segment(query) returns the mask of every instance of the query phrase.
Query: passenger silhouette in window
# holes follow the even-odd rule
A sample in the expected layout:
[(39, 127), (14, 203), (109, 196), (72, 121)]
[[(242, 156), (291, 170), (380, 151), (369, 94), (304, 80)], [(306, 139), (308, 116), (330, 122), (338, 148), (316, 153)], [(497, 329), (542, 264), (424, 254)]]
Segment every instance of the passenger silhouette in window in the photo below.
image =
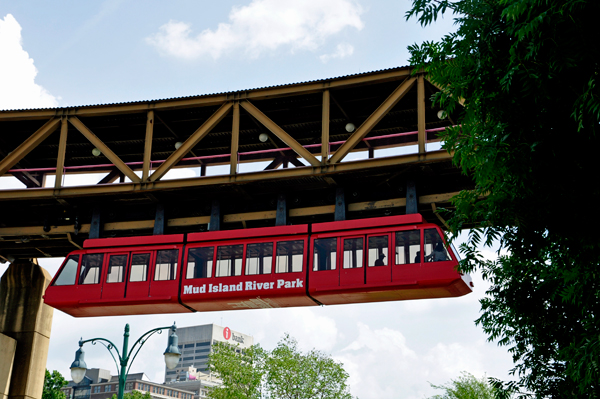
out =
[(442, 242), (438, 242), (434, 250), (433, 255), (433, 261), (435, 262), (440, 261), (444, 261), (448, 260), (446, 252), (444, 249)]
[(375, 261), (374, 265), (377, 266), (383, 266), (385, 265), (384, 260), (385, 256), (382, 252), (382, 254), (380, 254), (379, 258)]
[(442, 239), (439, 233), (436, 229), (425, 229), (424, 234), (425, 239), (424, 248), (425, 252), (424, 261), (427, 262), (433, 262), (446, 261), (451, 259), (445, 247)]
[(420, 263), (421, 253), (422, 252), (418, 251), (417, 250), (415, 258), (414, 263)]

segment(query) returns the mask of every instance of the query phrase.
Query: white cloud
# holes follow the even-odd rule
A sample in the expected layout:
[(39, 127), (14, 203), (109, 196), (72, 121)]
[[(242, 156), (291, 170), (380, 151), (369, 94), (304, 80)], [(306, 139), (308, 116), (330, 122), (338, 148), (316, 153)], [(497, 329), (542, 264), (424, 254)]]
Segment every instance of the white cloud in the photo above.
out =
[[(236, 52), (254, 59), (263, 53), (285, 47), (292, 52), (299, 50), (315, 50), (321, 46), (327, 38), (340, 32), (349, 26), (361, 30), (364, 24), (360, 17), (363, 11), (360, 5), (351, 0), (253, 0), (248, 6), (234, 7), (230, 13), (228, 23), (220, 23), (215, 30), (206, 29), (194, 36), (191, 28), (191, 24), (172, 20), (160, 27), (159, 32), (148, 38), (147, 42), (155, 47), (163, 54), (185, 59), (204, 58), (208, 57), (217, 59), (226, 54)], [(347, 53), (352, 51), (351, 46), (344, 44), (341, 51)]]
[[(402, 396), (398, 390), (399, 382), (408, 380), (403, 376), (410, 376), (415, 371), (415, 365), (420, 362), (416, 352), (408, 347), (405, 336), (399, 331), (388, 328), (374, 329), (361, 322), (357, 322), (358, 337), (336, 356), (336, 361), (341, 361), (350, 375), (349, 382), (353, 394), (362, 397), (376, 397), (387, 398)], [(381, 381), (388, 381), (382, 385)]]
[(266, 348), (271, 348), (275, 346), (275, 342), (280, 340), (286, 332), (298, 340), (299, 348), (303, 351), (308, 351), (314, 348), (328, 353), (330, 353), (341, 335), (334, 319), (326, 316), (320, 315), (314, 309), (304, 308), (289, 308), (285, 309), (274, 309), (267, 312), (254, 312), (253, 322), (255, 342)]
[[(484, 359), (493, 357), (496, 353), (490, 350), (485, 340), (456, 342), (450, 337), (445, 338), (443, 343), (433, 341), (451, 333), (452, 327), (447, 325), (448, 331), (428, 336), (428, 331), (424, 331), (418, 341), (410, 340), (399, 330), (387, 327), (376, 329), (359, 321), (356, 326), (358, 330), (358, 336), (348, 345), (334, 356), (335, 360), (343, 363), (345, 369), (350, 375), (348, 382), (351, 387), (352, 394), (362, 398), (389, 398), (396, 397), (420, 399), (434, 392), (427, 382), (439, 384), (454, 378), (464, 370), (477, 375), (483, 375), (485, 371)], [(410, 321), (406, 319), (406, 331), (411, 330)]]
[(35, 78), (38, 72), (32, 59), (22, 46), (21, 27), (12, 14), (7, 14), (4, 19), (0, 19), (0, 61), (0, 109), (13, 109), (54, 107), (58, 106), (58, 99), (41, 86), (35, 83)]
[(338, 44), (334, 53), (321, 55), (319, 58), (323, 63), (327, 63), (331, 59), (338, 59), (344, 58), (353, 54), (354, 50), (353, 46), (347, 43)]
[(449, 376), (458, 375), (462, 371), (466, 370), (479, 374), (485, 372), (481, 370), (480, 353), (478, 350), (473, 350), (474, 345), (466, 346), (457, 342), (445, 343), (440, 342), (434, 347), (429, 350), (423, 360), (431, 366), (438, 369), (440, 373), (444, 373)]
[(355, 351), (363, 349), (368, 349), (372, 351), (385, 351), (390, 350), (397, 351), (403, 359), (412, 359), (416, 358), (415, 352), (408, 348), (406, 344), (406, 339), (402, 333), (393, 329), (385, 328), (378, 330), (373, 330), (367, 325), (359, 321), (357, 324), (359, 332), (358, 338), (341, 351)]

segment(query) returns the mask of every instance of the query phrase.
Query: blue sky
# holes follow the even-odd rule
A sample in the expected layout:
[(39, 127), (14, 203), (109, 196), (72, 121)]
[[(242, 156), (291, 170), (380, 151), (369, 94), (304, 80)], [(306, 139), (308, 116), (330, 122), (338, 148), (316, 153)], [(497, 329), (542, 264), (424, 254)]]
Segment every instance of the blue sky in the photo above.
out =
[[(38, 72), (35, 81), (57, 99), (60, 106), (68, 106), (165, 98), (226, 91), (319, 79), (393, 67), (407, 64), (407, 45), (436, 37), (451, 27), (450, 21), (433, 28), (423, 29), (413, 20), (406, 22), (403, 15), (410, 5), (409, 1), (386, 2), (337, 0), (292, 2), (300, 9), (304, 8), (304, 20), (299, 22), (294, 33), (289, 34), (284, 25), (276, 23), (278, 15), (264, 23), (257, 3), (287, 3), (270, 0), (257, 2), (225, 1), (137, 1), (110, 0), (102, 2), (59, 1), (50, 3), (38, 1), (0, 1), (0, 19), (11, 13), (20, 26), (23, 48), (34, 61)], [(189, 25), (188, 44), (206, 31), (214, 33), (221, 27), (228, 26), (234, 43), (227, 43), (223, 32), (212, 37), (218, 44), (212, 46), (223, 51), (217, 59), (203, 52), (187, 58), (148, 42), (165, 31), (160, 29), (170, 23)], [(335, 55), (339, 45), (351, 50), (351, 54), (323, 61), (320, 56)], [(345, 7), (351, 11), (345, 14), (339, 10)], [(332, 25), (319, 31), (319, 25)], [(177, 47), (175, 39), (169, 45)]]
[[(440, 21), (432, 27), (422, 28), (413, 20), (406, 22), (404, 16), (411, 1), (324, 0), (157, 1), (153, 0), (61, 1), (0, 1), (0, 109), (70, 106), (167, 98), (245, 89), (319, 79), (407, 65), (407, 45), (438, 38), (453, 27), (450, 19)], [(512, 362), (506, 350), (486, 341), (486, 335), (473, 323), (479, 313), (478, 299), (483, 296), (486, 284), (476, 275), (474, 293), (458, 299), (429, 300), (313, 308), (216, 312), (188, 315), (164, 315), (84, 319), (75, 319), (56, 310), (47, 366), (68, 376), (78, 339), (103, 336), (120, 343), (124, 324), (130, 322), (134, 338), (151, 328), (169, 325), (175, 320), (180, 327), (213, 322), (253, 336), (263, 346), (271, 350), (286, 331), (297, 338), (302, 349), (321, 349), (343, 362), (350, 375), (351, 393), (361, 398), (424, 398), (435, 393), (428, 383), (441, 384), (463, 371), (505, 379)], [(161, 360), (166, 340), (161, 335), (147, 342), (131, 371), (145, 371), (153, 381), (162, 382), (164, 367)], [(87, 346), (86, 361), (89, 366), (105, 368), (115, 373), (114, 364), (104, 348)], [(42, 262), (52, 274), (57, 271), (60, 259)]]

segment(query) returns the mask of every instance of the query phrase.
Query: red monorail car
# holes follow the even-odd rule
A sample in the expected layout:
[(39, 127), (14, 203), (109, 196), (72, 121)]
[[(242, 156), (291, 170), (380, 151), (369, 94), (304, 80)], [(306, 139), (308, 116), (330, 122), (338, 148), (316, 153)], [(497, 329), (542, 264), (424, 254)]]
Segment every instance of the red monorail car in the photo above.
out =
[(44, 302), (75, 317), (117, 315), (145, 314), (323, 305), (462, 296), (471, 292), (472, 283), (469, 276), (460, 274), (456, 269), (458, 262), (457, 253), (450, 247), (446, 247), (439, 226), (426, 223), (420, 214), (302, 225), (143, 237), (94, 239), (86, 240), (83, 249), (70, 253), (45, 293)]

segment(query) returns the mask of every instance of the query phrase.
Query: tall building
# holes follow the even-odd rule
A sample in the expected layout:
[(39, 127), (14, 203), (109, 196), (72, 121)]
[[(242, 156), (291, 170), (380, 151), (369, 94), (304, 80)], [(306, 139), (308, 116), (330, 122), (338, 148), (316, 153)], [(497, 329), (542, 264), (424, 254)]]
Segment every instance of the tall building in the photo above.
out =
[(193, 367), (198, 371), (204, 373), (209, 373), (208, 362), (208, 355), (212, 349), (213, 344), (218, 341), (238, 345), (242, 349), (247, 348), (253, 345), (253, 337), (239, 332), (233, 331), (228, 327), (224, 327), (213, 324), (177, 328), (177, 332), (179, 348), (182, 354), (180, 360), (175, 369), (171, 370), (165, 369), (165, 382), (181, 381), (185, 381), (189, 379), (189, 366)]

